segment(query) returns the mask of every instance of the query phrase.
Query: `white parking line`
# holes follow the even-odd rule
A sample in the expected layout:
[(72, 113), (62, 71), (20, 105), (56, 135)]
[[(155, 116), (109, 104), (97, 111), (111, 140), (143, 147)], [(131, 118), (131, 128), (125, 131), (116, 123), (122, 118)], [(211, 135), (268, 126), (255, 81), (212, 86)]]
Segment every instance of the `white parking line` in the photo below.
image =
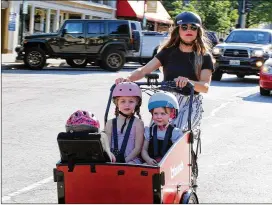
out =
[(24, 188), (12, 193), (2, 197), (2, 202), (10, 200), (11, 198), (12, 197), (22, 194), (38, 187), (49, 182), (53, 182), (53, 178), (52, 176), (48, 178), (47, 178), (35, 183)]

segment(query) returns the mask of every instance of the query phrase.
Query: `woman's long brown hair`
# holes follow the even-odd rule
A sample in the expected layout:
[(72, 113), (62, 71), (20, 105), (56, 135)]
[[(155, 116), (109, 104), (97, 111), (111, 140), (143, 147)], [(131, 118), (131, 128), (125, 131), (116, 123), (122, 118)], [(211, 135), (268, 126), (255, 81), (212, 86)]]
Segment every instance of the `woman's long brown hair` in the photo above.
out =
[[(206, 53), (210, 52), (211, 47), (211, 43), (207, 36), (203, 27), (199, 27), (197, 32), (197, 36), (195, 40), (194, 39), (193, 49), (195, 56), (195, 63), (194, 61), (195, 66), (195, 70), (197, 78), (200, 79), (200, 75), (201, 69), (203, 62), (203, 57)], [(163, 44), (162, 44), (158, 50), (158, 52), (167, 48), (173, 47), (174, 46), (178, 48), (180, 48), (179, 47), (181, 40), (179, 33), (179, 26), (176, 26), (172, 31), (170, 35), (170, 38)]]

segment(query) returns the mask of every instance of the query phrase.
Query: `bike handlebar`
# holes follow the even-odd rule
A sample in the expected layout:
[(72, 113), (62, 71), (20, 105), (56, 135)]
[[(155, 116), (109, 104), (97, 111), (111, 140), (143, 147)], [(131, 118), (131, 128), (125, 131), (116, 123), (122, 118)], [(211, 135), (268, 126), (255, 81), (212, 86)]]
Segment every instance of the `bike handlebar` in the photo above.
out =
[[(176, 87), (176, 82), (174, 81), (163, 81), (159, 82), (155, 81), (156, 82), (149, 81), (147, 82), (133, 82), (135, 83), (139, 86), (145, 86), (143, 85), (152, 86), (158, 86), (169, 87), (179, 89), (183, 89), (181, 88), (177, 86)], [(185, 87), (187, 87), (191, 89), (192, 91), (194, 88), (194, 84), (189, 81), (188, 81)], [(111, 91), (115, 88), (116, 84), (115, 84), (111, 87)]]

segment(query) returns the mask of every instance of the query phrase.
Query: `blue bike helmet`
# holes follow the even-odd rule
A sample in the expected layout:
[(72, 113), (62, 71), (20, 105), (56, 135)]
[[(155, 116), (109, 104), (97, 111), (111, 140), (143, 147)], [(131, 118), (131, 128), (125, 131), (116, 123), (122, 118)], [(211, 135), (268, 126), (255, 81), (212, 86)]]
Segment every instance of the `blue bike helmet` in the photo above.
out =
[(150, 98), (148, 104), (148, 108), (150, 112), (155, 108), (163, 107), (175, 109), (176, 110), (176, 114), (177, 112), (178, 114), (179, 106), (176, 96), (171, 93), (167, 92), (159, 91), (161, 92), (154, 93)]

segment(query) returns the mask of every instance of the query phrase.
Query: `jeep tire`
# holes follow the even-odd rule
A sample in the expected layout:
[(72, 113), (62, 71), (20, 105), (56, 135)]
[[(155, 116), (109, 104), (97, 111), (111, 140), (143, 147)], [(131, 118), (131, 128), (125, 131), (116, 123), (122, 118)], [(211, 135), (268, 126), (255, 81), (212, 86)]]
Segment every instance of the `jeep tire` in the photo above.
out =
[(27, 48), (25, 53), (24, 60), (25, 65), (31, 69), (36, 70), (40, 70), (45, 66), (46, 62), (46, 55), (44, 51), (41, 48), (37, 47), (31, 47)]
[(88, 63), (87, 59), (66, 59), (66, 63), (72, 67), (75, 68), (82, 68), (86, 67), (87, 63)]
[(212, 75), (212, 80), (216, 81), (220, 81), (222, 77), (223, 73), (219, 70), (216, 70)]
[(100, 66), (102, 67), (100, 68), (110, 71), (118, 71), (123, 68), (123, 67), (125, 63), (125, 55), (124, 51), (119, 50), (115, 49), (110, 49), (106, 51), (103, 53)]

